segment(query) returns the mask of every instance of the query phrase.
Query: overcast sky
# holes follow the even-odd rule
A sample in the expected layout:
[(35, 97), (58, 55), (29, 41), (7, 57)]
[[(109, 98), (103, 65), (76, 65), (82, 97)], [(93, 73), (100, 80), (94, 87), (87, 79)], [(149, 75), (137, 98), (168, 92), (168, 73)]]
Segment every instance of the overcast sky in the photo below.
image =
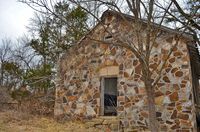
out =
[(14, 40), (19, 37), (23, 35), (25, 33), (27, 33), (26, 25), (28, 25), (29, 21), (29, 20), (33, 15), (33, 10), (29, 7), (26, 5), (22, 3), (17, 2), (17, 0), (0, 0), (0, 42), (1, 40), (1, 39), (6, 37), (11, 39)]

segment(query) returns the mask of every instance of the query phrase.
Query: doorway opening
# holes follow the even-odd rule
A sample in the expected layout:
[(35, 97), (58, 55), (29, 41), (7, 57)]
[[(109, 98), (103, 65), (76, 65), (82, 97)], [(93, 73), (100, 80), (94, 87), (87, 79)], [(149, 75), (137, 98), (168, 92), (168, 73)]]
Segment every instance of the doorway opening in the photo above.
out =
[(104, 77), (106, 78), (102, 78), (101, 93), (101, 107), (102, 115), (107, 116), (116, 116), (117, 114), (117, 77)]

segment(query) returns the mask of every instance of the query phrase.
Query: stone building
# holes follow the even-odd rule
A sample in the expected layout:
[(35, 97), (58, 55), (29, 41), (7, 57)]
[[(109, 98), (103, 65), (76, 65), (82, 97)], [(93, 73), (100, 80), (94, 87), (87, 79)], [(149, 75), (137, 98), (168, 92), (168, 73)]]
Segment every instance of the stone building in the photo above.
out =
[[(58, 77), (56, 91), (55, 116), (64, 115), (70, 118), (77, 119), (97, 119), (105, 117), (107, 119), (115, 117), (119, 122), (119, 128), (133, 128), (137, 131), (148, 130), (148, 115), (146, 94), (143, 82), (141, 76), (141, 68), (138, 58), (128, 49), (113, 45), (101, 44), (97, 44), (86, 36), (91, 36), (100, 40), (108, 41), (112, 41), (112, 36), (106, 33), (102, 23), (114, 34), (118, 34), (122, 36), (130, 35), (131, 29), (127, 26), (126, 21), (122, 18), (122, 14), (127, 20), (133, 20), (135, 19), (131, 16), (111, 11), (107, 11), (102, 14), (101, 22), (95, 26), (93, 30), (83, 38), (65, 54), (62, 57), (59, 62)], [(184, 33), (179, 41), (179, 44), (174, 49), (169, 59), (165, 68), (162, 73), (163, 74), (159, 82), (156, 86), (155, 100), (157, 113), (156, 112), (157, 118), (160, 123), (160, 127), (161, 131), (196, 131), (196, 118), (197, 110), (194, 105), (199, 103), (198, 94), (199, 80), (198, 66), (199, 68), (198, 52), (191, 38)], [(179, 33), (166, 27), (159, 27), (155, 23), (154, 27), (162, 31), (163, 34), (157, 39), (151, 53), (151, 63), (150, 68), (155, 69), (156, 65), (166, 57), (170, 48), (174, 42), (173, 37)], [(102, 127), (107, 124), (100, 121), (98, 125)], [(140, 21), (145, 25), (145, 20)]]

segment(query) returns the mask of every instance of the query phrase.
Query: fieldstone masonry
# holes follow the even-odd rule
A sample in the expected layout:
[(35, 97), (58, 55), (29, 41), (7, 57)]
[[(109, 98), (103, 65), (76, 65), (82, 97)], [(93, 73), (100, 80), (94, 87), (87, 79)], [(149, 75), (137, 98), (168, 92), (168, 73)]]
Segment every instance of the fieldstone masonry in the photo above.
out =
[[(101, 78), (105, 76), (116, 76), (118, 80), (117, 86), (118, 90), (117, 103), (117, 118), (119, 119), (121, 127), (126, 128), (133, 128), (139, 131), (148, 130), (148, 120), (147, 99), (143, 81), (141, 75), (141, 67), (138, 59), (130, 50), (116, 46), (104, 44), (98, 44), (86, 38), (67, 52), (61, 59), (59, 65), (59, 69), (56, 92), (55, 115), (65, 115), (72, 119), (95, 119), (101, 117), (100, 113), (101, 107), (100, 98)], [(179, 42), (178, 46), (173, 49), (173, 52), (168, 61), (162, 73), (162, 78), (156, 86), (155, 101), (156, 102), (157, 118), (160, 123), (160, 131), (177, 131), (186, 132), (195, 131), (195, 115), (192, 90), (192, 85), (190, 69), (190, 62), (187, 47), (187, 42), (185, 38), (181, 38)], [(151, 70), (156, 70), (157, 67), (166, 57), (170, 48), (175, 42), (173, 38), (174, 34), (168, 32), (164, 30), (164, 34), (158, 39), (157, 39), (151, 54), (151, 64), (150, 66)], [(104, 21), (108, 26), (109, 29), (119, 37), (123, 35), (129, 37), (134, 35), (130, 35), (130, 29), (125, 22), (115, 15), (109, 15), (104, 15)], [(106, 34), (100, 24), (91, 33), (94, 38), (100, 39), (104, 39)], [(153, 80), (157, 75), (156, 71), (152, 76)], [(136, 41), (133, 37), (131, 39)]]

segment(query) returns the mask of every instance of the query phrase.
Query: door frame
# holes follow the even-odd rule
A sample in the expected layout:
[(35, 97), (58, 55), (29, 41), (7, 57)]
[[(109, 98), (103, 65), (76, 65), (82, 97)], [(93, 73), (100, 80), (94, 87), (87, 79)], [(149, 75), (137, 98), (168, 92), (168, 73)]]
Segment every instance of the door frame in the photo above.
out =
[(102, 76), (100, 79), (100, 115), (103, 116), (104, 116), (104, 95), (105, 91), (104, 93), (105, 89), (104, 91), (105, 87), (105, 79), (108, 78), (117, 78), (117, 93), (118, 91), (118, 77), (113, 75), (111, 76)]

